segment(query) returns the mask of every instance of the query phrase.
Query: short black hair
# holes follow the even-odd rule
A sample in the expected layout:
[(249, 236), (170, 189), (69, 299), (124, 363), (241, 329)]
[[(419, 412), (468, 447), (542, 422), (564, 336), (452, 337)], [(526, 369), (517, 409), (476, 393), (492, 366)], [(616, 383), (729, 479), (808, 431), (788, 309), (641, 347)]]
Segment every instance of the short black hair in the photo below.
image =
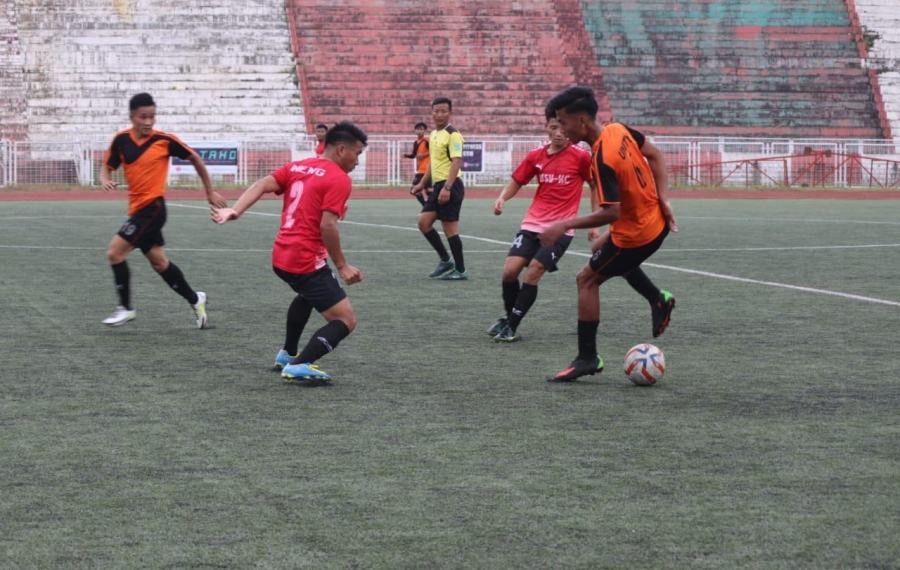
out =
[(439, 104), (447, 104), (450, 111), (452, 111), (452, 102), (450, 98), (442, 96), (434, 98), (431, 104), (432, 107)]
[(415, 124), (414, 129), (422, 128), (427, 130), (427, 124), (423, 122), (419, 122)]
[(553, 119), (556, 119), (556, 109), (553, 108), (549, 102), (545, 108), (545, 115), (546, 123)]
[(150, 94), (145, 92), (143, 93), (139, 93), (135, 95), (130, 99), (129, 104), (129, 108), (132, 112), (136, 110), (141, 107), (152, 106), (156, 106), (155, 102)]
[(327, 125), (323, 123), (320, 123), (315, 126), (315, 129), (317, 129), (321, 128), (326, 130), (326, 131), (328, 130), (328, 126)]
[(593, 91), (591, 88), (583, 86), (574, 86), (566, 89), (559, 93), (551, 99), (547, 106), (546, 112), (548, 116), (552, 109), (554, 117), (558, 111), (563, 110), (568, 113), (583, 113), (587, 114), (592, 118), (596, 118), (598, 110), (598, 105)]
[(329, 146), (344, 143), (352, 143), (357, 141), (361, 142), (364, 146), (367, 144), (367, 134), (361, 129), (351, 122), (343, 121), (334, 125), (328, 132), (325, 139), (326, 146)]

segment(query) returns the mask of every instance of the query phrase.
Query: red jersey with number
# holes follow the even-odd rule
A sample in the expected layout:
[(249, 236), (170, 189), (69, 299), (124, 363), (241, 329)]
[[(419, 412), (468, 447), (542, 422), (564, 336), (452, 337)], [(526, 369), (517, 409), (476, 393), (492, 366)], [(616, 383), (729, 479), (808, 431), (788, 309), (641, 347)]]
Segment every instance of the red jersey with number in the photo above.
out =
[[(550, 144), (529, 152), (511, 176), (515, 182), (523, 186), (529, 183), (536, 176), (538, 180), (538, 187), (532, 203), (526, 213), (521, 226), (522, 230), (541, 233), (548, 227), (556, 222), (576, 216), (580, 205), (584, 184), (591, 181), (591, 153), (569, 144), (557, 153), (549, 154)], [(574, 236), (574, 229), (566, 233)]]
[(351, 179), (337, 164), (330, 160), (319, 158), (310, 158), (286, 164), (272, 174), (279, 186), (278, 194), (283, 195), (283, 207), (280, 228), (274, 242), (272, 260), (273, 266), (285, 271), (298, 274), (311, 273), (326, 265), (327, 251), (321, 235), (321, 222), (325, 211), (330, 211), (342, 219), (346, 213), (348, 200), (351, 192)]

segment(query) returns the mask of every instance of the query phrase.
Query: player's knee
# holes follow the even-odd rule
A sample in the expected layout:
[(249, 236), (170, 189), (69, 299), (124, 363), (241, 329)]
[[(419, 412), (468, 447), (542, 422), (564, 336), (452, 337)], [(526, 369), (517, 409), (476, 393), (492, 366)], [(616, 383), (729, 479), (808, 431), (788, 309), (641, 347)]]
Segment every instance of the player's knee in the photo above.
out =
[(595, 283), (594, 276), (594, 272), (588, 267), (586, 267), (578, 273), (576, 277), (576, 281), (578, 288), (587, 288), (593, 286)]
[(418, 229), (423, 233), (428, 233), (433, 227), (433, 222), (424, 218), (419, 217), (418, 222)]
[(149, 260), (151, 266), (154, 271), (158, 273), (162, 273), (168, 268), (169, 264), (168, 259), (159, 260), (158, 258)]
[(342, 316), (340, 320), (344, 322), (348, 329), (348, 331), (352, 333), (355, 329), (358, 322), (355, 312), (351, 311), (347, 314)]
[(110, 246), (107, 250), (106, 254), (108, 262), (113, 265), (119, 264), (125, 260), (127, 256), (116, 248)]
[(524, 282), (534, 285), (540, 280), (546, 271), (544, 265), (537, 261), (532, 261), (527, 268), (525, 275)]

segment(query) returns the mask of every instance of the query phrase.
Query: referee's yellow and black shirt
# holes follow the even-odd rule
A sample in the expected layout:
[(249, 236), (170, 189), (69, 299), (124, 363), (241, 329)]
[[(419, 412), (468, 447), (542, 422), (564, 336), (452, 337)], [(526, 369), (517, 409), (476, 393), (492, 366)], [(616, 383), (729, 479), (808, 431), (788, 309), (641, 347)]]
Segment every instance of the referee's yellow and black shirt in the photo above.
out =
[(447, 125), (444, 129), (432, 131), (430, 135), (429, 148), (431, 167), (431, 178), (433, 183), (446, 181), (449, 175), (452, 158), (463, 158), (463, 135), (451, 125)]

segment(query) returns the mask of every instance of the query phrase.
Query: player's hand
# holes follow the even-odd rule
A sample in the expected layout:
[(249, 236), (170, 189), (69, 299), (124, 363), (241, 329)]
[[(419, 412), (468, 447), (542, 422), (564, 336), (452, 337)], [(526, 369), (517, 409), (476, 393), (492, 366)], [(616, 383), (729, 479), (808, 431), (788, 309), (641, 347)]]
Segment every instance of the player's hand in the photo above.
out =
[(543, 246), (548, 247), (552, 246), (565, 234), (566, 230), (565, 226), (559, 222), (544, 229), (540, 236), (540, 241)]
[(357, 267), (347, 264), (337, 269), (341, 278), (347, 285), (351, 285), (363, 281), (363, 273)]
[(592, 244), (591, 248), (593, 254), (597, 251), (609, 241), (610, 234), (608, 230), (601, 232), (597, 230), (598, 234), (598, 238), (592, 241)]
[(602, 234), (598, 228), (590, 228), (587, 233), (587, 237), (588, 241), (592, 243), (599, 239)]
[(493, 210), (494, 214), (498, 216), (502, 214), (505, 201), (501, 198), (497, 198), (493, 206)]
[(671, 232), (677, 233), (679, 230), (670, 201), (664, 200), (665, 201), (660, 201), (660, 205), (662, 212), (664, 218)]
[(102, 189), (107, 192), (116, 190), (117, 188), (117, 183), (111, 180), (110, 180), (102, 184)]
[(412, 186), (409, 192), (410, 192), (411, 195), (417, 195), (421, 194), (424, 190), (424, 185), (420, 184), (415, 184), (417, 185)]
[(217, 224), (223, 224), (231, 220), (235, 220), (239, 217), (238, 213), (232, 208), (225, 207), (223, 208), (218, 208), (214, 206), (211, 206), (210, 213), (211, 220)]
[(208, 191), (207, 197), (209, 204), (218, 208), (223, 208), (227, 207), (227, 202), (221, 194), (214, 190)]
[(442, 205), (448, 203), (450, 199), (451, 195), (450, 190), (445, 187), (440, 190), (438, 195), (437, 202)]

